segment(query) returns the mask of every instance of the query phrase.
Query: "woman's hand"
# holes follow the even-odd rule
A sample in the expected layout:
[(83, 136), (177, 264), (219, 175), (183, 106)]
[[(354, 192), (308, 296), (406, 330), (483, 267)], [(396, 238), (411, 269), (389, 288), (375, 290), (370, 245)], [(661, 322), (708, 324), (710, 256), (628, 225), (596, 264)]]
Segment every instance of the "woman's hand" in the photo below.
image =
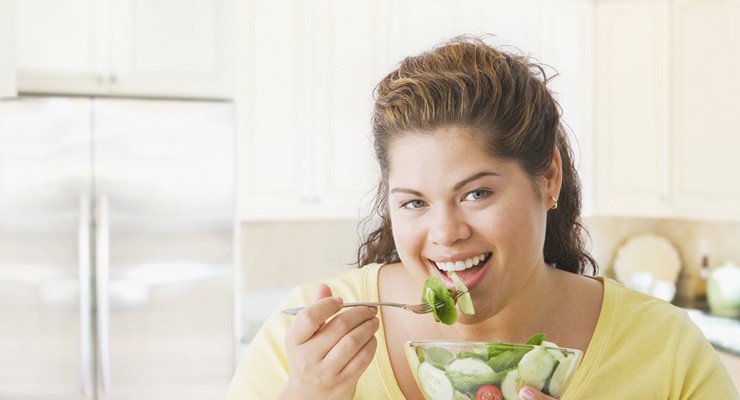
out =
[(290, 372), (287, 384), (280, 397), (284, 399), (352, 399), (360, 376), (368, 366), (374, 356), (377, 344), (374, 334), (378, 328), (377, 307), (353, 307), (328, 320), (342, 309), (342, 298), (331, 297), (331, 291), (327, 285), (321, 285), (318, 290), (315, 302), (307, 307), (298, 314), (287, 334), (285, 342)]
[(526, 387), (521, 388), (519, 392), (518, 391), (519, 397), (523, 400), (557, 400), (554, 398), (546, 395), (541, 392), (540, 391), (528, 386), (524, 386)]

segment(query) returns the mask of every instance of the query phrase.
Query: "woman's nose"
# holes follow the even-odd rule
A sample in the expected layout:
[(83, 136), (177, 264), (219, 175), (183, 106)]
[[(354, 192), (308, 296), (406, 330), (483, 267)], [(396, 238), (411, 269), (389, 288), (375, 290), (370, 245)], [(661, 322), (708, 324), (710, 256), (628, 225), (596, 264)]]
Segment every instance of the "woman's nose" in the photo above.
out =
[(451, 245), (461, 240), (467, 239), (471, 234), (471, 229), (464, 217), (457, 210), (441, 209), (433, 214), (433, 220), (428, 232), (428, 236), (431, 242), (438, 245), (447, 246)]

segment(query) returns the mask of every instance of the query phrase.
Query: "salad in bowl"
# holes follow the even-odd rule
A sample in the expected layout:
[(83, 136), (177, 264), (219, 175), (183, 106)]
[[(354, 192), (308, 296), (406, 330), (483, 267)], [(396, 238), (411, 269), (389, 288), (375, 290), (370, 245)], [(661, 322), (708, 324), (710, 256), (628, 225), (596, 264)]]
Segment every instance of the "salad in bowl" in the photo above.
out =
[(582, 352), (575, 349), (561, 348), (553, 343), (544, 341), (544, 334), (537, 334), (524, 344), (460, 341), (446, 341), (428, 340), (410, 341), (405, 344), (406, 355), (415, 379), (427, 400), (519, 400), (518, 391), (522, 386), (531, 386), (555, 398), (559, 398), (567, 387), (581, 360)]
[[(427, 400), (519, 400), (518, 392), (524, 386), (531, 386), (554, 398), (559, 398), (564, 392), (580, 363), (583, 354), (580, 350), (560, 347), (553, 343), (545, 341), (545, 334), (540, 333), (533, 336), (524, 344), (454, 340), (414, 340), (405, 343), (406, 356), (415, 379)], [(428, 278), (421, 299), (434, 307), (433, 314), (436, 321), (450, 325), (457, 321), (456, 305), (465, 314), (474, 314), (474, 309), (466, 287), (453, 271), (451, 277), (455, 285), (455, 291), (446, 289), (439, 278)], [(459, 296), (457, 303), (453, 299), (454, 292), (464, 293), (468, 296)]]

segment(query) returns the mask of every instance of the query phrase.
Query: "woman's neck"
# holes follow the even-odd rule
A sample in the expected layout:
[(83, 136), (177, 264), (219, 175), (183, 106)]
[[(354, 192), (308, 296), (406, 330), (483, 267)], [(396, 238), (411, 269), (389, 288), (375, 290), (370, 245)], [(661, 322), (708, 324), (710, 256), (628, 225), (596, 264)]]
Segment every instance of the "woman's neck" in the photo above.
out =
[(560, 271), (542, 262), (534, 268), (524, 284), (495, 315), (474, 323), (465, 323), (471, 319), (461, 316), (459, 323), (449, 326), (439, 325), (442, 334), (450, 339), (456, 339), (478, 341), (499, 341), (520, 343), (525, 341), (534, 334), (542, 332), (547, 333), (558, 321), (558, 312), (562, 310), (558, 304), (563, 287), (561, 283), (563, 276), (566, 272)]

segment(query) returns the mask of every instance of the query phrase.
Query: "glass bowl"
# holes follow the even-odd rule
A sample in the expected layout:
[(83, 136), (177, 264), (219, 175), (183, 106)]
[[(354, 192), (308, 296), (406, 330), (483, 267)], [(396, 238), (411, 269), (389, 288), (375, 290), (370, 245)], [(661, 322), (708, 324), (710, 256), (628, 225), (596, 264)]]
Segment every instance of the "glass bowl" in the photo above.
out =
[(406, 342), (405, 347), (406, 356), (416, 381), (427, 400), (460, 400), (495, 399), (513, 400), (519, 399), (518, 392), (522, 386), (532, 386), (555, 398), (559, 398), (563, 394), (580, 363), (583, 353), (575, 349), (561, 348), (544, 341), (542, 346), (522, 344), (483, 342), (422, 340)]

